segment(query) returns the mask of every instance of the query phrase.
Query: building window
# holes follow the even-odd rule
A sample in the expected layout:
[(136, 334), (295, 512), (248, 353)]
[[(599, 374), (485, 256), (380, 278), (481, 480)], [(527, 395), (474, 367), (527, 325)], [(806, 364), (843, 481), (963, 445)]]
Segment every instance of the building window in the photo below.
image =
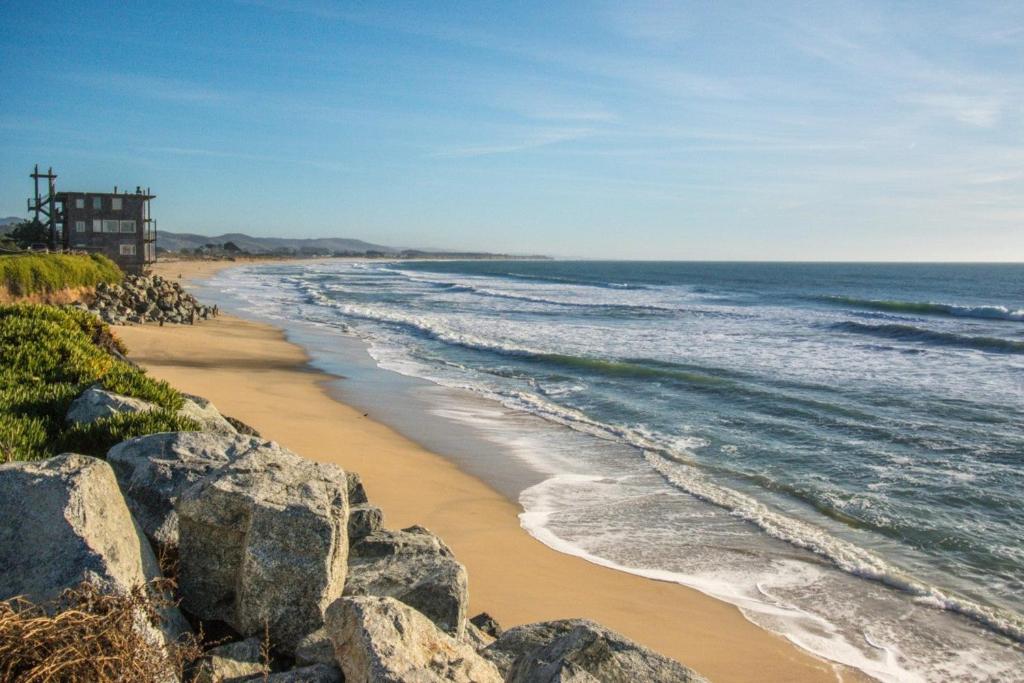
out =
[(85, 205), (85, 199), (83, 198), (76, 198), (75, 201), (75, 208), (78, 209), (84, 209)]
[(102, 210), (102, 197), (92, 197), (92, 208), (95, 210)]
[(111, 200), (111, 209), (115, 211), (120, 211), (122, 208), (122, 199), (119, 197), (113, 197)]
[(99, 219), (93, 219), (93, 225), (92, 229), (94, 233), (102, 232), (102, 221)]
[(111, 220), (105, 219), (102, 221), (103, 227), (103, 232), (110, 233), (115, 233), (119, 232), (119, 220)]
[(136, 233), (136, 222), (133, 220), (121, 220), (120, 223), (120, 233)]
[(75, 221), (75, 231), (80, 233), (86, 231), (86, 221)]
[(119, 247), (119, 254), (122, 256), (136, 256), (136, 244), (120, 244)]

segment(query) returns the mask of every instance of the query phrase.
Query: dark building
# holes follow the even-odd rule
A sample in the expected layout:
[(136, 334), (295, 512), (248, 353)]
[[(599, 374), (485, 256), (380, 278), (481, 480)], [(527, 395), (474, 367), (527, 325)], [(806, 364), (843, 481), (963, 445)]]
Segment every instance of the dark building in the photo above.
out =
[(80, 251), (104, 254), (116, 262), (124, 272), (141, 273), (147, 265), (155, 260), (155, 246), (156, 228), (149, 214), (149, 201), (155, 197), (139, 188), (135, 193), (117, 193), (112, 193), (59, 192), (55, 196), (61, 221), (62, 245), (65, 250)]
[[(56, 192), (56, 175), (51, 168), (44, 174), (37, 164), (30, 176), (34, 181), (34, 197), (28, 200), (28, 210), (35, 213), (35, 222), (46, 225), (50, 250), (83, 251), (102, 254), (114, 260), (125, 273), (141, 273), (147, 265), (156, 261), (156, 223), (150, 216), (150, 201), (156, 196), (138, 186), (134, 193), (118, 192), (115, 185), (113, 193)], [(41, 180), (46, 180), (45, 189), (40, 187)]]

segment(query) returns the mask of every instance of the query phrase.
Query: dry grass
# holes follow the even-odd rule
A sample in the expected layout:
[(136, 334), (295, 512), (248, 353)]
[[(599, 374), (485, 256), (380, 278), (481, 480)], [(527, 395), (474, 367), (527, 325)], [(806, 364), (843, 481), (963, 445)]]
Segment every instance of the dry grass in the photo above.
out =
[(201, 654), (195, 638), (168, 648), (147, 641), (138, 628), (140, 618), (156, 624), (160, 621), (158, 610), (168, 604), (164, 598), (166, 587), (152, 585), (137, 588), (127, 595), (106, 595), (90, 584), (85, 583), (67, 591), (53, 604), (37, 605), (20, 598), (0, 602), (0, 680), (28, 683), (52, 683), (70, 681), (94, 681), (98, 683), (156, 682), (168, 680), (169, 673), (180, 676), (186, 665)]

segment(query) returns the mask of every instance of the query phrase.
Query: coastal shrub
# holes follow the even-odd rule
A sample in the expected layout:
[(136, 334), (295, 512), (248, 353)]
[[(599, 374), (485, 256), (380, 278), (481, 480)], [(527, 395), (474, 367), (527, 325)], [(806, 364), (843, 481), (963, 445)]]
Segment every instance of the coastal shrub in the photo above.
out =
[[(105, 325), (87, 312), (41, 305), (17, 304), (0, 306), (0, 461), (44, 459), (65, 451), (74, 451), (102, 457), (108, 448), (124, 439), (149, 433), (199, 429), (194, 421), (178, 417), (175, 412), (183, 406), (183, 396), (166, 383), (147, 376), (144, 371), (119, 357), (124, 348)], [(71, 402), (87, 388), (95, 384), (113, 392), (152, 402), (161, 408), (150, 413), (105, 418), (89, 425), (66, 428), (64, 419)]]
[(34, 294), (49, 294), (63, 289), (79, 287), (93, 287), (102, 282), (110, 284), (122, 282), (123, 273), (113, 261), (100, 254), (79, 255), (63, 254), (13, 254), (0, 256), (0, 285), (14, 296), (24, 296)]
[(19, 319), (28, 320), (42, 320), (62, 325), (69, 325), (76, 326), (91, 339), (93, 343), (108, 351), (124, 354), (126, 349), (121, 341), (113, 335), (108, 326), (94, 314), (77, 308), (22, 304), (1, 307), (6, 313), (1, 315), (16, 315)]
[(45, 452), (50, 433), (50, 423), (48, 419), (30, 416), (22, 417), (3, 412), (0, 416), (0, 462), (7, 462), (15, 460), (38, 459), (34, 457), (25, 457)]
[(148, 434), (172, 431), (195, 431), (201, 428), (194, 420), (178, 415), (171, 411), (162, 409), (156, 411), (133, 413), (119, 413), (109, 418), (90, 423), (73, 425), (61, 433), (53, 450), (58, 453), (70, 451), (102, 458), (112, 446), (131, 438)]
[(0, 602), (0, 680), (33, 683), (65, 681), (130, 682), (154, 683), (181, 678), (186, 667), (202, 654), (196, 637), (188, 636), (167, 648), (148, 640), (138, 626), (140, 618), (158, 624), (160, 609), (170, 604), (165, 597), (168, 586), (158, 585), (141, 586), (125, 595), (106, 594), (87, 582), (65, 592), (60, 599), (44, 605), (37, 605), (20, 597)]

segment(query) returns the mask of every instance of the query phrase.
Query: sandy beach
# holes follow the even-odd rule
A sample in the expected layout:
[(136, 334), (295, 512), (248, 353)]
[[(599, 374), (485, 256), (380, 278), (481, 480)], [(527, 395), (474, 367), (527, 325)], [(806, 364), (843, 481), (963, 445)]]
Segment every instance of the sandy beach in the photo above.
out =
[[(784, 639), (754, 626), (734, 607), (677, 584), (659, 582), (604, 568), (552, 550), (527, 534), (518, 523), (519, 506), (443, 458), (328, 395), (326, 382), (336, 379), (310, 368), (306, 354), (275, 327), (226, 316), (194, 326), (137, 326), (117, 329), (136, 362), (180, 389), (210, 398), (223, 412), (253, 425), (264, 435), (309, 458), (340, 465), (361, 473), (372, 501), (384, 510), (386, 526), (397, 528), (420, 523), (443, 537), (470, 572), (471, 613), (489, 611), (503, 626), (572, 616), (592, 618), (658, 651), (670, 655), (716, 681), (814, 681), (863, 680), (863, 676), (808, 655)], [(232, 262), (166, 262), (158, 265), (154, 272), (170, 278), (201, 280)]]

